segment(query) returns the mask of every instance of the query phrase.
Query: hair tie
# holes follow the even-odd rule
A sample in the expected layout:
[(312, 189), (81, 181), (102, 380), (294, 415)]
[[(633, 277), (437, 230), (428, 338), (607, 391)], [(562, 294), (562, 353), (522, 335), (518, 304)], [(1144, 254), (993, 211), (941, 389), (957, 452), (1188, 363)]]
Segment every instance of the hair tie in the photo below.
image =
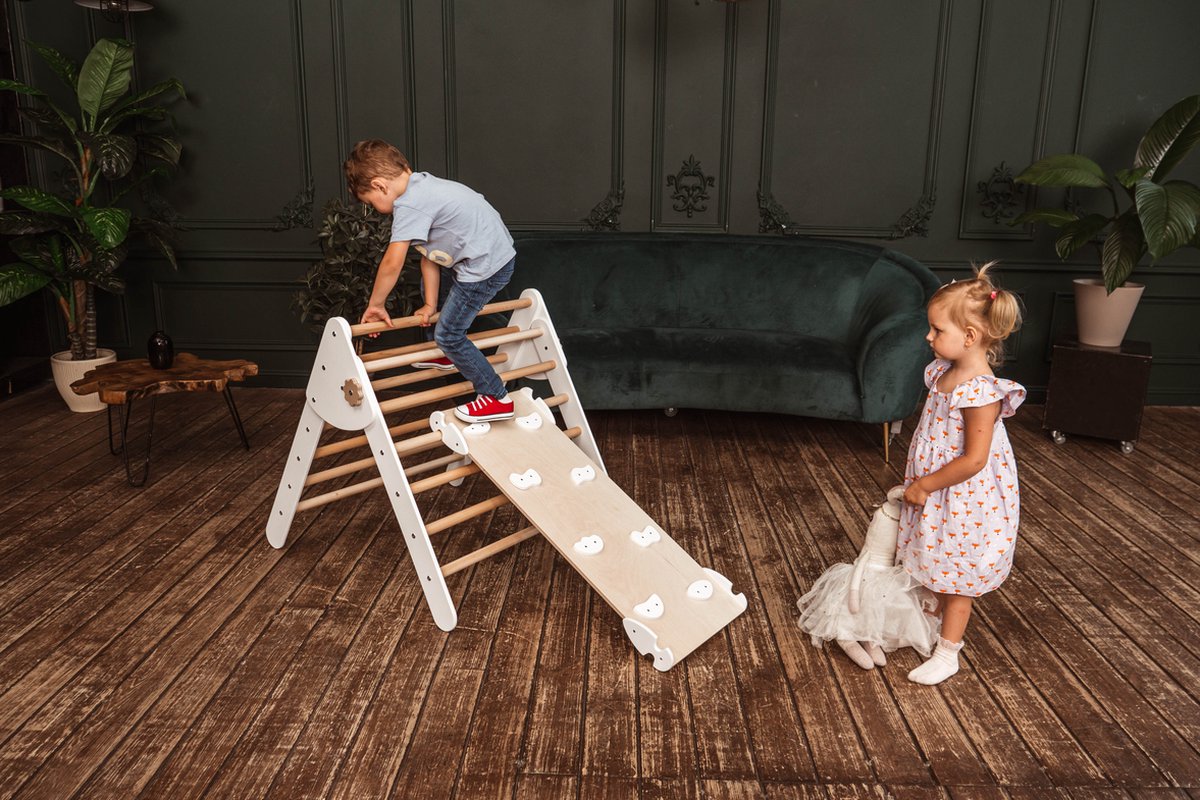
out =
[(991, 300), (995, 300), (997, 295), (997, 293), (994, 289), (990, 294), (990, 298)]

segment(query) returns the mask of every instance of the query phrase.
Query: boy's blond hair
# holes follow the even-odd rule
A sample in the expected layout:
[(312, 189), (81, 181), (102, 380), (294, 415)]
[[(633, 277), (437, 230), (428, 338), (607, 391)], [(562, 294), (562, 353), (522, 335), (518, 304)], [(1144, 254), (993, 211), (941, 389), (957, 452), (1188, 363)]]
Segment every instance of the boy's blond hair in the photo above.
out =
[(357, 142), (344, 165), (348, 190), (356, 197), (370, 188), (370, 181), (376, 178), (393, 178), (412, 170), (406, 158), (398, 148), (380, 139), (370, 139)]
[(1018, 297), (1012, 292), (1000, 288), (991, 281), (991, 269), (1000, 262), (990, 261), (978, 267), (972, 264), (975, 274), (973, 279), (954, 281), (939, 288), (927, 304), (931, 307), (936, 305), (945, 310), (955, 325), (961, 328), (973, 327), (978, 331), (987, 350), (988, 364), (997, 364), (1003, 356), (1003, 341), (1021, 326), (1022, 313)]

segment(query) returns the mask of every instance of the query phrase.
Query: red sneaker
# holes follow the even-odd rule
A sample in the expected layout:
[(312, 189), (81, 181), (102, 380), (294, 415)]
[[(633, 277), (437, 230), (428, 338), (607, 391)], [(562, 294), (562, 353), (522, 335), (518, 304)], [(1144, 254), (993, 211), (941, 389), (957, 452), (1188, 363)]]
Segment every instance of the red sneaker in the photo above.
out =
[(501, 401), (489, 395), (479, 395), (475, 400), (463, 405), (457, 406), (454, 411), (457, 418), (465, 422), (472, 423), (485, 422), (508, 419), (514, 417), (514, 406), (511, 400), (506, 399)]
[(446, 357), (440, 357), (423, 361), (417, 362), (412, 365), (414, 368), (421, 369), (451, 370), (455, 368), (452, 362)]

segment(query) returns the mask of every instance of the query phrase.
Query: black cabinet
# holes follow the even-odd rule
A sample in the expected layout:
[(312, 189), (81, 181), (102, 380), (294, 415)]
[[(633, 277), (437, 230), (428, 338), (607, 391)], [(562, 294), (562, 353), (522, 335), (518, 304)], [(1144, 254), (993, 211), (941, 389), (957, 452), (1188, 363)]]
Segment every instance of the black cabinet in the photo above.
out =
[(1053, 346), (1050, 376), (1042, 428), (1048, 430), (1056, 443), (1064, 443), (1067, 434), (1077, 434), (1118, 441), (1123, 452), (1131, 452), (1138, 437), (1149, 380), (1152, 360), (1150, 343), (1125, 340), (1120, 347), (1099, 347), (1082, 344), (1073, 339), (1061, 339)]

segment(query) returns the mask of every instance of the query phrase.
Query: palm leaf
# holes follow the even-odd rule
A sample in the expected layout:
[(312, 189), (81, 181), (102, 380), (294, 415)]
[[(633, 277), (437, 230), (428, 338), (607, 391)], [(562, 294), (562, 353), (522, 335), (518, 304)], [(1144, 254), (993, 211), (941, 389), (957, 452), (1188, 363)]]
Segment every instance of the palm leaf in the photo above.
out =
[(1102, 270), (1107, 292), (1110, 294), (1125, 282), (1146, 249), (1141, 227), (1135, 215), (1127, 211), (1116, 220), (1112, 230), (1104, 243), (1102, 251)]
[(52, 280), (50, 276), (31, 268), (23, 263), (18, 262), (0, 266), (0, 306), (8, 305), (45, 287)]
[(133, 63), (133, 45), (128, 41), (113, 39), (100, 39), (85, 59), (78, 78), (77, 93), (80, 107), (91, 119), (94, 127), (101, 113), (116, 103), (127, 91), (131, 80)]
[(1029, 166), (1013, 180), (1017, 182), (1040, 186), (1063, 187), (1102, 188), (1108, 185), (1108, 177), (1098, 164), (1085, 156), (1074, 154), (1060, 154), (1045, 158)]
[(31, 186), (15, 186), (0, 191), (0, 198), (11, 200), (32, 211), (48, 213), (66, 217), (75, 217), (74, 207), (61, 198)]
[(1142, 180), (1136, 185), (1135, 194), (1138, 214), (1150, 254), (1156, 261), (1188, 243), (1196, 233), (1197, 217), (1200, 213), (1200, 189), (1186, 182), (1169, 182), (1161, 186), (1149, 180)]
[(1193, 95), (1178, 102), (1154, 122), (1138, 145), (1135, 161), (1135, 167), (1150, 167), (1147, 177), (1161, 180), (1175, 167), (1200, 140), (1200, 95)]
[(1080, 219), (1062, 227), (1062, 233), (1056, 243), (1056, 251), (1061, 259), (1066, 260), (1079, 249), (1095, 238), (1109, 223), (1111, 219), (1099, 214), (1090, 214)]
[(1047, 208), (1040, 208), (1023, 213), (1010, 222), (1010, 227), (1030, 223), (1044, 223), (1053, 227), (1062, 227), (1081, 218), (1077, 213), (1063, 209)]
[(79, 67), (73, 60), (53, 48), (26, 40), (27, 44), (40, 56), (69, 88), (75, 90), (78, 79)]

